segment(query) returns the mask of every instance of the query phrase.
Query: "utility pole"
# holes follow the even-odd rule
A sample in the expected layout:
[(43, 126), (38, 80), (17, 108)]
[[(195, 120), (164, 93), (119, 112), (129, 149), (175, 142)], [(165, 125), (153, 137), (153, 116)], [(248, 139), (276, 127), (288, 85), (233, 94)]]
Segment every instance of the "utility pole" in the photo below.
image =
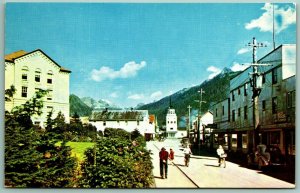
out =
[(256, 56), (256, 52), (257, 48), (261, 47), (265, 47), (267, 46), (262, 43), (257, 43), (257, 42), (254, 36), (253, 39), (252, 43), (248, 43), (248, 46), (250, 46), (253, 48), (253, 52), (252, 54), (253, 58), (252, 65), (253, 69), (252, 78), (250, 81), (252, 88), (253, 94), (252, 98), (253, 118), (253, 131), (250, 131), (248, 134), (248, 139), (251, 139), (248, 141), (252, 142), (252, 144), (250, 143), (248, 147), (248, 150), (253, 149), (251, 150), (255, 151), (258, 140), (258, 131), (257, 131), (259, 123), (259, 112), (258, 101), (258, 97), (261, 91), (261, 88), (258, 88), (257, 85), (257, 78), (260, 74), (258, 71), (258, 66), (262, 66), (265, 64), (257, 64)]
[(200, 100), (194, 100), (198, 102), (199, 102), (199, 107), (198, 118), (197, 133), (197, 142), (200, 150), (200, 123), (202, 108), (202, 103), (206, 103), (206, 101), (203, 101), (202, 98), (203, 93), (205, 93), (205, 92), (201, 87), (200, 91), (197, 92), (200, 93)]
[(190, 118), (190, 113), (191, 107), (190, 104), (187, 108), (189, 109), (189, 113), (188, 122), (189, 120), (188, 124), (187, 135), (188, 139), (190, 139), (190, 121), (191, 123)]

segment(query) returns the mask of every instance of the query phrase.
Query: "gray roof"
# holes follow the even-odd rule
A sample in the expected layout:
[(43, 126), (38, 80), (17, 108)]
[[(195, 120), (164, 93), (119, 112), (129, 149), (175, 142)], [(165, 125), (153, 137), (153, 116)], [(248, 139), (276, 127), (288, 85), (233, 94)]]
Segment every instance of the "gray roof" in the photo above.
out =
[(104, 110), (102, 111), (96, 111), (92, 112), (92, 114), (89, 118), (90, 121), (135, 121), (139, 120), (142, 121), (144, 117), (147, 117), (148, 119), (148, 111), (146, 110), (134, 110), (130, 111), (118, 110)]

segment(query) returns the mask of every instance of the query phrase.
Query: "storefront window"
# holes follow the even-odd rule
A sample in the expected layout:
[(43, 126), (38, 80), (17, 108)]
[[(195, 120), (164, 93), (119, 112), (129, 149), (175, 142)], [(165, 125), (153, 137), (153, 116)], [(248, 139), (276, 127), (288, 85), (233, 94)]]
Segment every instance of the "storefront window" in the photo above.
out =
[(242, 148), (247, 148), (248, 141), (247, 134), (242, 134)]
[(271, 132), (270, 135), (270, 145), (279, 145), (280, 143), (280, 132), (279, 131), (277, 132)]
[(233, 148), (237, 148), (237, 134), (232, 134), (231, 141), (231, 145)]

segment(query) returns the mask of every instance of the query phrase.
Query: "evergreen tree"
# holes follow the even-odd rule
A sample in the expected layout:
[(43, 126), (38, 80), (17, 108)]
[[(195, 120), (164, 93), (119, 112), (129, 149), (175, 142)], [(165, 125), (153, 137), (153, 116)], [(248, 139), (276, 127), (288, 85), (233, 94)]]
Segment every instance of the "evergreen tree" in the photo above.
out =
[(46, 130), (41, 130), (33, 127), (30, 117), (36, 114), (41, 116), (43, 104), (43, 97), (46, 93), (46, 91), (38, 91), (34, 97), (21, 106), (15, 108), (10, 112), (6, 112), (5, 117), (5, 185), (11, 187), (68, 187), (72, 186), (72, 179), (75, 169), (76, 163), (74, 159), (70, 157), (70, 148), (66, 146), (64, 141), (60, 146), (57, 145), (59, 138), (57, 133), (53, 132), (56, 124), (51, 118), (51, 114), (50, 112), (47, 118), (47, 123)]

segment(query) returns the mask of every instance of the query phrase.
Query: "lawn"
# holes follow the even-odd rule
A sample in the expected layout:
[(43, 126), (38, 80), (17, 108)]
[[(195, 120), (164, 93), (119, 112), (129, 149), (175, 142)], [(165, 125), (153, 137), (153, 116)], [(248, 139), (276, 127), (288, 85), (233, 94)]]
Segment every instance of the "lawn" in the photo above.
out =
[(67, 144), (66, 145), (71, 147), (72, 149), (72, 156), (73, 156), (77, 157), (80, 162), (84, 160), (84, 151), (89, 148), (94, 146), (94, 143), (92, 142), (67, 142)]

